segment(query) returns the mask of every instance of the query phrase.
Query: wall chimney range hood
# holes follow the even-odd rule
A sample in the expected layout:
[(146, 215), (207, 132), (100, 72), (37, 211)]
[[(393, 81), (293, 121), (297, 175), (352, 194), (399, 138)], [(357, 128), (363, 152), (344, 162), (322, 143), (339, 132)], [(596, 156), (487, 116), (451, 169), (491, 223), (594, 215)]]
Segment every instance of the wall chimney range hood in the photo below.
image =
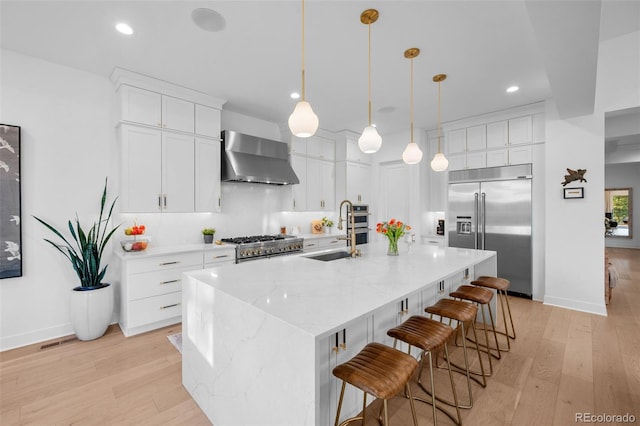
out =
[(222, 140), (221, 177), (223, 181), (259, 183), (281, 185), (299, 184), (299, 180), (289, 162), (288, 147), (286, 143), (275, 141), (224, 129), (221, 133)]

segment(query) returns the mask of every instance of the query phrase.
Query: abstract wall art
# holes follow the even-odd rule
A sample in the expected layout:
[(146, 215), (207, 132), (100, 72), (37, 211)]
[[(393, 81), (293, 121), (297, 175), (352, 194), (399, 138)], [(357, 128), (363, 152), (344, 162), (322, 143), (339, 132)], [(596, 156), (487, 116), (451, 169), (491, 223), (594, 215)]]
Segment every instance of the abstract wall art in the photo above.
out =
[(17, 126), (0, 124), (0, 278), (22, 277), (21, 216), (20, 160), (20, 146), (21, 128)]

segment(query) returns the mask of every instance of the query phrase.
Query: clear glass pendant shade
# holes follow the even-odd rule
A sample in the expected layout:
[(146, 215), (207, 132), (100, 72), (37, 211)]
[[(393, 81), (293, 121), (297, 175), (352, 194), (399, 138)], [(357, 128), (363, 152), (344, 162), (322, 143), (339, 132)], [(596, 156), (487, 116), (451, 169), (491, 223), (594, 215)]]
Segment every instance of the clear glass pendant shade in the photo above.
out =
[(445, 156), (441, 153), (437, 153), (434, 157), (430, 164), (431, 164), (431, 168), (435, 171), (443, 171), (447, 169), (449, 163)]
[(310, 104), (306, 101), (299, 101), (296, 106), (293, 112), (288, 119), (288, 124), (291, 131), (295, 136), (303, 138), (310, 137), (314, 135), (318, 128), (319, 124), (318, 116), (314, 113)]
[(423, 154), (417, 143), (413, 142), (409, 142), (402, 155), (403, 161), (407, 164), (416, 164), (420, 162), (423, 156)]
[(358, 140), (358, 145), (360, 149), (363, 153), (373, 153), (377, 152), (380, 148), (382, 143), (382, 139), (377, 130), (374, 126), (367, 126)]

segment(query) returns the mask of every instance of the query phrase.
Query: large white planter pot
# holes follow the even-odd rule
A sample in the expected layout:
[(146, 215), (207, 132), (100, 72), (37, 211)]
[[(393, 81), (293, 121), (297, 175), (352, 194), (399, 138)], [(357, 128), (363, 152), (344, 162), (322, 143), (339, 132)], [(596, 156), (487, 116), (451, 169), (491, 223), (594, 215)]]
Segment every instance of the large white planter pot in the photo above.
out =
[(78, 287), (71, 292), (70, 309), (70, 318), (73, 329), (76, 335), (79, 340), (93, 340), (102, 336), (106, 331), (111, 321), (113, 312), (114, 301), (113, 286), (107, 283), (105, 287), (95, 289), (78, 291)]

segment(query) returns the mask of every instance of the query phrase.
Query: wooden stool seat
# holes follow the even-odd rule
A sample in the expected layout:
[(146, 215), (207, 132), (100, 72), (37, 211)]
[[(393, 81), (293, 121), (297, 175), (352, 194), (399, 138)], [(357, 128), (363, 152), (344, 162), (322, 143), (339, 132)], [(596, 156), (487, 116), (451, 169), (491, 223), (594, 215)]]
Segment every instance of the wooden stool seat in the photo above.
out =
[[(475, 327), (475, 321), (477, 314), (477, 307), (475, 304), (453, 299), (440, 299), (433, 305), (425, 308), (425, 312), (429, 313), (433, 318), (433, 315), (438, 315), (442, 322), (445, 318), (449, 319), (449, 326), (453, 320), (457, 321), (456, 331), (462, 333), (462, 342), (465, 365), (462, 367), (452, 362), (450, 364), (456, 368), (456, 371), (465, 375), (467, 379), (468, 397), (468, 403), (459, 403), (460, 408), (473, 408), (473, 398), (471, 384), (472, 379), (483, 387), (486, 387), (486, 376), (479, 346), (475, 345), (476, 351), (480, 365), (480, 372), (470, 370), (466, 339), (469, 328), (467, 323), (473, 332), (475, 342), (477, 338)], [(452, 405), (451, 401), (438, 399), (444, 403)], [(481, 379), (474, 377), (478, 375)]]
[(502, 290), (506, 291), (510, 286), (510, 281), (503, 278), (486, 276), (480, 276), (471, 282), (472, 285), (486, 287), (498, 290)]
[(364, 395), (362, 415), (347, 419), (339, 425), (345, 425), (353, 421), (360, 420), (365, 424), (366, 400), (367, 393), (384, 401), (381, 409), (384, 413), (384, 425), (388, 426), (388, 412), (387, 401), (398, 393), (404, 388), (409, 396), (414, 425), (417, 426), (417, 418), (409, 383), (410, 379), (419, 364), (415, 358), (398, 350), (379, 343), (368, 343), (358, 354), (344, 363), (337, 366), (333, 369), (333, 374), (343, 381), (336, 416), (335, 425), (338, 426), (346, 382), (363, 391)]
[(462, 285), (455, 291), (450, 293), (451, 297), (463, 299), (472, 301), (481, 304), (489, 304), (493, 297), (493, 294), (490, 290), (472, 286), (468, 285)]
[[(414, 397), (417, 400), (432, 405), (434, 425), (437, 425), (437, 418), (436, 409), (441, 411), (457, 424), (461, 425), (461, 419), (453, 376), (449, 358), (447, 343), (454, 331), (450, 326), (423, 316), (413, 315), (397, 327), (392, 328), (387, 331), (387, 335), (394, 338), (394, 348), (396, 347), (398, 339), (408, 344), (408, 353), (411, 353), (411, 347), (414, 346), (421, 350), (420, 357), (420, 366), (418, 374), (418, 384), (431, 398), (430, 400)], [(444, 350), (454, 401), (457, 416), (455, 417), (436, 403), (433, 365), (433, 354), (440, 350)], [(429, 362), (430, 382), (430, 390), (423, 385), (421, 378), (425, 360), (426, 356)]]
[[(496, 332), (505, 336), (506, 336), (507, 346), (506, 348), (501, 348), (502, 351), (510, 351), (510, 339), (516, 339), (516, 334), (510, 307), (507, 291), (510, 286), (510, 281), (504, 278), (489, 276), (480, 276), (470, 283), (473, 285), (480, 287), (495, 289), (499, 299), (505, 331), (498, 331)], [(509, 329), (507, 321), (507, 312), (509, 317), (509, 323), (511, 328)]]
[(335, 367), (332, 373), (338, 378), (379, 399), (390, 399), (401, 391), (409, 380), (418, 365), (417, 361), (412, 357), (400, 351), (379, 343), (374, 342), (365, 346), (358, 354), (348, 361)]

